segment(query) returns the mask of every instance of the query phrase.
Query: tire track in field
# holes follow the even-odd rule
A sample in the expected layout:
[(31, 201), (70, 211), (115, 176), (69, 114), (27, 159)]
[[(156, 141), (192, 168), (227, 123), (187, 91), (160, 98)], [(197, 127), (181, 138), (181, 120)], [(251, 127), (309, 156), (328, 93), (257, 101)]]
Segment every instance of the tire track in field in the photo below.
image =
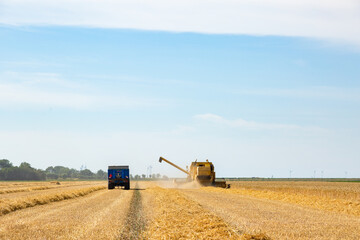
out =
[(235, 240), (244, 239), (268, 239), (266, 238), (249, 238), (243, 236), (228, 225), (224, 220), (205, 209), (195, 201), (191, 200), (184, 195), (178, 189), (167, 189), (159, 187), (154, 187), (147, 189), (146, 194), (153, 200), (151, 206), (144, 206), (152, 209), (151, 221), (142, 235), (143, 239), (201, 239), (205, 240), (212, 239), (231, 239)]
[(146, 223), (143, 211), (142, 200), (141, 189), (138, 188), (138, 183), (136, 183), (135, 189), (133, 189), (134, 192), (131, 199), (130, 203), (130, 207), (126, 217), (126, 220), (122, 231), (119, 236), (119, 239), (129, 239), (133, 240), (140, 239), (141, 234), (145, 228)]

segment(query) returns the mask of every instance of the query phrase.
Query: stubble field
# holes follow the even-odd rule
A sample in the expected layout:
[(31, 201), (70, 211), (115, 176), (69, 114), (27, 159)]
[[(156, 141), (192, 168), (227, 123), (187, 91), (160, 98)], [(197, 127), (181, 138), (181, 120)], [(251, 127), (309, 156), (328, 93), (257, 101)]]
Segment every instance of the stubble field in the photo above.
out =
[(162, 182), (132, 182), (130, 191), (120, 189), (108, 190), (105, 182), (96, 182), (87, 182), (29, 182), (0, 182), (0, 239), (360, 239), (360, 183), (298, 182), (232, 182), (232, 189), (226, 189), (207, 187), (200, 187), (194, 184), (175, 187), (172, 183)]

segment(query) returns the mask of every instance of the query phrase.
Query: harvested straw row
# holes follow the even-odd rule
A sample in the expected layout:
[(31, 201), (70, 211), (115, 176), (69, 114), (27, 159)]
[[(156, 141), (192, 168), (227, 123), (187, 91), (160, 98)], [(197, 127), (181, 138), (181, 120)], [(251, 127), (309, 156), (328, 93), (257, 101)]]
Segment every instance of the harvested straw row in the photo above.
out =
[(0, 194), (14, 193), (21, 192), (27, 192), (40, 190), (44, 190), (52, 188), (55, 188), (53, 187), (40, 186), (40, 187), (24, 188), (7, 189), (0, 190)]
[(14, 211), (31, 207), (38, 205), (42, 205), (50, 203), (83, 196), (87, 195), (95, 191), (105, 189), (105, 186), (94, 186), (96, 187), (91, 187), (80, 189), (55, 193), (39, 195), (39, 196), (25, 198), (15, 199), (4, 201), (0, 201), (0, 216)]
[(244, 189), (222, 189), (211, 187), (204, 187), (200, 190), (210, 192), (219, 192), (229, 194), (238, 194), (250, 196), (260, 198), (272, 200), (276, 200), (299, 205), (304, 206), (311, 207), (317, 209), (335, 212), (342, 213), (350, 214), (351, 215), (360, 216), (360, 202), (350, 200), (325, 197), (303, 194), (305, 193), (284, 192), (264, 190)]
[(311, 195), (325, 197), (358, 201), (360, 201), (360, 183), (328, 182), (306, 182), (272, 181), (231, 181), (231, 188), (249, 189), (262, 190), (266, 190), (283, 192), (302, 193), (307, 195)]
[(103, 184), (103, 182), (90, 182), (86, 181), (82, 182), (75, 182), (77, 181), (71, 182), (63, 182), (61, 183), (57, 181), (52, 181), (50, 182), (40, 182), (35, 184), (31, 182), (27, 182), (21, 183), (21, 187), (16, 186), (20, 184), (12, 184), (11, 182), (6, 184), (7, 185), (3, 184), (3, 186), (8, 186), (6, 187), (0, 188), (0, 194), (16, 193), (21, 192), (28, 192), (42, 190), (71, 187), (78, 186), (83, 186), (88, 185), (93, 186), (93, 185), (98, 183)]
[(185, 197), (177, 190), (171, 189), (166, 189), (155, 187), (147, 190), (153, 197), (155, 206), (152, 208), (155, 210), (154, 217), (150, 224), (143, 234), (143, 239), (268, 239), (266, 238), (249, 238), (255, 236), (245, 235), (241, 236), (240, 234), (232, 229), (219, 217), (202, 208), (200, 204)]

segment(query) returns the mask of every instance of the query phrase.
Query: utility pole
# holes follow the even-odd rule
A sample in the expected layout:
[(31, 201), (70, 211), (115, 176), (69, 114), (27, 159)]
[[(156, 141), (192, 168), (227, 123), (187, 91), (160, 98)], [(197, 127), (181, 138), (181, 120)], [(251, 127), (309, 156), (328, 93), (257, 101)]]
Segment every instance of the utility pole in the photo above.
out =
[(149, 178), (151, 178), (152, 172), (152, 166), (151, 165), (147, 167), (147, 174)]

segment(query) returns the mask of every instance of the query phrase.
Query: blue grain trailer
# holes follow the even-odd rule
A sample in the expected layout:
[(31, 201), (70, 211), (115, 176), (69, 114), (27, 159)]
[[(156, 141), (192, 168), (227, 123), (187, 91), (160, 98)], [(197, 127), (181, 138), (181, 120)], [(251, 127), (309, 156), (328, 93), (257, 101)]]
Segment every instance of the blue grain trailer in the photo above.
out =
[(116, 185), (117, 186), (123, 186), (126, 190), (130, 189), (130, 180), (129, 167), (127, 166), (109, 166), (108, 169), (108, 189), (114, 189)]

